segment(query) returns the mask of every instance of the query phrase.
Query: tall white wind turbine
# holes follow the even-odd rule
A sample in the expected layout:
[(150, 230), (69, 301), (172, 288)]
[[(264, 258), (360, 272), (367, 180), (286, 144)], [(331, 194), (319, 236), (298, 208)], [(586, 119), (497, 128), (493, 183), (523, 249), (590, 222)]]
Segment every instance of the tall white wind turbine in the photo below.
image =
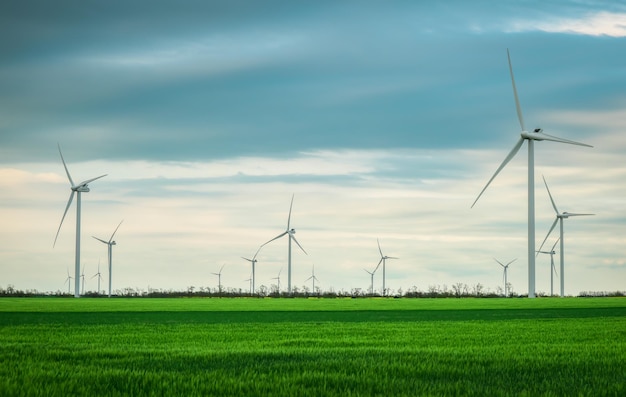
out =
[(576, 216), (589, 216), (595, 214), (589, 214), (573, 213), (565, 212), (559, 213), (559, 212), (552, 197), (546, 181), (544, 176), (543, 180), (553, 207), (556, 213), (556, 217), (552, 225), (540, 247), (539, 252), (547, 239), (555, 227), (557, 222), (561, 223), (560, 224), (560, 296), (564, 298), (564, 242), (563, 223), (563, 219)]
[(102, 278), (100, 271), (100, 260), (98, 263), (98, 271), (94, 276), (93, 274), (92, 279), (96, 277), (98, 277), (98, 285), (97, 294), (99, 295), (101, 291), (100, 290), (100, 282)]
[(54, 240), (53, 247), (55, 246), (64, 219), (70, 207), (74, 197), (75, 192), (76, 194), (76, 236), (75, 259), (75, 285), (74, 296), (78, 298), (80, 295), (79, 286), (80, 288), (80, 243), (81, 235), (80, 231), (81, 225), (81, 193), (85, 193), (90, 191), (88, 184), (107, 175), (106, 174), (80, 182), (79, 184), (75, 184), (72, 179), (65, 162), (59, 144), (58, 148), (62, 161), (63, 165), (70, 183), (71, 193)]
[(556, 245), (560, 240), (560, 237), (554, 244), (550, 251), (542, 251), (540, 250), (536, 252), (538, 253), (549, 254), (550, 256), (550, 264), (551, 262), (550, 271), (550, 286), (551, 284), (550, 296), (554, 295), (553, 291), (553, 287), (554, 275), (556, 274), (558, 278), (558, 274), (554, 264), (554, 257), (553, 259), (555, 253), (554, 249)]
[[(386, 276), (386, 260), (389, 259), (400, 259), (396, 257), (392, 257), (384, 255), (381, 249), (380, 244), (378, 238), (377, 240), (378, 245), (380, 256), (381, 254), (381, 258), (374, 272), (377, 270), (381, 263), (383, 264), (382, 270), (383, 274), (382, 275), (382, 295), (386, 297), (386, 288), (385, 284)], [(373, 273), (372, 276), (373, 278)]]
[(92, 236), (95, 239), (107, 245), (108, 247), (108, 260), (109, 278), (108, 293), (108, 297), (111, 297), (112, 291), (112, 245), (116, 245), (116, 241), (113, 241), (113, 238), (118, 229), (122, 225), (123, 219), (116, 228), (108, 241)]
[(316, 281), (320, 282), (319, 281), (315, 275), (314, 270), (314, 264), (312, 270), (312, 275), (308, 278), (305, 281), (305, 282), (311, 280), (312, 280), (312, 290), (311, 290), (314, 295), (315, 293), (315, 283)]
[(265, 245), (286, 235), (289, 235), (288, 242), (288, 294), (291, 294), (291, 287), (292, 265), (291, 267), (292, 260), (291, 256), (292, 251), (292, 247), (291, 242), (294, 241), (297, 245), (304, 253), (308, 255), (301, 245), (300, 245), (295, 237), (296, 230), (290, 227), (290, 219), (292, 210), (294, 195), (292, 195), (286, 231), (280, 234), (272, 239), (261, 245), (261, 247), (265, 246)]
[(472, 208), (490, 184), (500, 172), (517, 153), (526, 140), (528, 143), (528, 256), (528, 298), (535, 298), (535, 213), (534, 190), (534, 141), (551, 141), (581, 146), (592, 147), (586, 144), (545, 134), (541, 128), (535, 128), (532, 132), (528, 132), (525, 127), (523, 117), (515, 83), (511, 61), (508, 49), (507, 50), (507, 55), (518, 119), (522, 130), (520, 138), (482, 190), (472, 205)]
[(495, 261), (503, 267), (503, 273), (504, 289), (504, 293), (505, 297), (508, 297), (508, 278), (507, 274), (509, 265), (513, 263), (513, 262), (517, 260), (517, 258), (509, 262), (505, 265), (499, 261), (497, 259), (493, 258)]

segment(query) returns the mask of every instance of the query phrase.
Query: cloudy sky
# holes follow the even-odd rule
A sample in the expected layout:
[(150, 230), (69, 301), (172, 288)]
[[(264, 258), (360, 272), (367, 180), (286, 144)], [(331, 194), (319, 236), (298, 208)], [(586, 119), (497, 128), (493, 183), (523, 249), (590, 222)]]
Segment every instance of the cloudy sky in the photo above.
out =
[[(82, 258), (87, 290), (95, 290), (98, 262), (106, 281), (107, 247), (90, 236), (107, 240), (120, 221), (124, 220), (115, 237), (113, 288), (216, 288), (221, 266), (223, 287), (248, 289), (251, 265), (240, 257), (251, 257), (262, 243), (285, 231), (290, 202), (294, 194), (291, 224), (308, 255), (294, 248), (292, 285), (302, 288), (314, 268), (322, 290), (367, 289), (379, 257), (377, 237), (385, 254), (400, 258), (387, 262), (387, 286), (392, 289), (480, 283), (494, 292), (502, 283), (502, 270), (493, 258), (506, 262), (517, 259), (508, 270), (514, 292), (527, 292), (527, 155), (526, 144), (470, 210), (472, 202), (517, 141), (520, 133), (507, 61), (509, 48), (526, 127), (595, 146), (590, 148), (543, 141), (535, 143), (537, 246), (543, 240), (555, 217), (541, 175), (546, 177), (559, 211), (595, 213), (565, 221), (566, 292), (626, 290), (626, 5), (610, 1), (445, 1), (430, 5), (420, 2), (253, 1), (225, 1), (135, 1), (110, 4), (85, 1), (39, 1), (5, 2), (0, 8), (0, 284), (43, 291), (67, 290), (66, 277), (74, 272), (75, 207), (73, 202), (53, 249), (53, 242), (71, 190), (56, 145), (60, 145), (75, 182), (105, 174), (82, 197)], [(272, 286), (280, 270), (282, 287), (287, 283), (287, 239), (268, 243), (258, 254), (256, 285)], [(549, 255), (537, 258), (537, 292), (550, 290)], [(376, 290), (383, 286), (380, 269), (374, 280)]]

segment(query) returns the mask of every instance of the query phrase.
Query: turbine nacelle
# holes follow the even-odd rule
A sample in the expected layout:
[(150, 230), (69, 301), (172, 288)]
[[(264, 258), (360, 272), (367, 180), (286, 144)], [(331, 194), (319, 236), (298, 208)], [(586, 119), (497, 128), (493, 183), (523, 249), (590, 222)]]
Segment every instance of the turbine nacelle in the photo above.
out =
[(76, 187), (71, 187), (71, 190), (75, 192), (89, 192), (90, 190), (88, 186), (89, 185), (80, 185)]

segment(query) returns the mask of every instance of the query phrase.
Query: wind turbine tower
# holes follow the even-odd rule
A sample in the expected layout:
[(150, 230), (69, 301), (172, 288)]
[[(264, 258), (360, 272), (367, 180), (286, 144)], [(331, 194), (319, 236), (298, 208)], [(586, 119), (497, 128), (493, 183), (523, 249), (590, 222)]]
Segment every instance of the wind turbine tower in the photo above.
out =
[(560, 213), (557, 208), (551, 194), (544, 176), (543, 180), (550, 198), (552, 206), (556, 213), (556, 217), (552, 225), (540, 247), (539, 250), (542, 248), (549, 236), (555, 227), (557, 222), (561, 223), (560, 224), (560, 296), (564, 298), (564, 238), (563, 219), (576, 216), (589, 216), (595, 214), (585, 214), (564, 212)]
[(528, 249), (527, 253), (528, 261), (528, 298), (535, 298), (535, 232), (534, 169), (534, 141), (551, 141), (582, 146), (593, 147), (589, 145), (545, 134), (541, 128), (535, 128), (532, 132), (528, 132), (525, 127), (524, 121), (515, 83), (509, 51), (507, 50), (507, 54), (517, 114), (521, 128), (520, 138), (482, 190), (474, 202), (471, 207), (473, 207), (490, 184), (500, 172), (518, 152), (525, 141), (528, 141)]
[(63, 157), (60, 147), (58, 144), (58, 148), (70, 185), (71, 193), (54, 240), (53, 247), (55, 246), (64, 219), (70, 207), (76, 193), (76, 235), (75, 258), (75, 284), (74, 295), (76, 298), (80, 297), (80, 278), (80, 245), (81, 235), (80, 231), (81, 227), (81, 193), (85, 193), (90, 191), (88, 184), (107, 175), (106, 174), (80, 182), (79, 184), (75, 184), (72, 179)]
[(493, 258), (495, 261), (503, 267), (503, 273), (504, 289), (504, 293), (505, 297), (509, 297), (508, 288), (508, 281), (507, 274), (509, 265), (513, 263), (513, 262), (517, 260), (517, 258), (509, 262), (505, 265), (499, 261), (497, 259)]
[(109, 277), (108, 294), (109, 299), (112, 293), (112, 245), (116, 245), (116, 241), (113, 240), (113, 238), (118, 229), (122, 225), (123, 219), (116, 228), (108, 241), (92, 236), (95, 239), (107, 245), (108, 259)]
[(292, 247), (291, 243), (292, 239), (304, 253), (308, 255), (306, 252), (298, 242), (295, 236), (296, 230), (290, 227), (290, 219), (292, 210), (294, 195), (292, 195), (288, 218), (287, 227), (286, 231), (282, 233), (270, 240), (263, 244), (262, 244), (260, 248), (275, 240), (276, 240), (288, 234), (288, 294), (291, 294), (292, 264)]

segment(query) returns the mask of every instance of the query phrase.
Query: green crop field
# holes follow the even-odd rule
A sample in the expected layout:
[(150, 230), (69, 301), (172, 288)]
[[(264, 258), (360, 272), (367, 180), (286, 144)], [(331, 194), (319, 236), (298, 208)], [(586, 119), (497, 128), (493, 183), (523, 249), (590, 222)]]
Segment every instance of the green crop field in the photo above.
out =
[(164, 396), (214, 395), (219, 396), (376, 396), (470, 395), (481, 396), (626, 396), (626, 298), (506, 299), (193, 299), (126, 299), (0, 298), (0, 396), (147, 395)]

